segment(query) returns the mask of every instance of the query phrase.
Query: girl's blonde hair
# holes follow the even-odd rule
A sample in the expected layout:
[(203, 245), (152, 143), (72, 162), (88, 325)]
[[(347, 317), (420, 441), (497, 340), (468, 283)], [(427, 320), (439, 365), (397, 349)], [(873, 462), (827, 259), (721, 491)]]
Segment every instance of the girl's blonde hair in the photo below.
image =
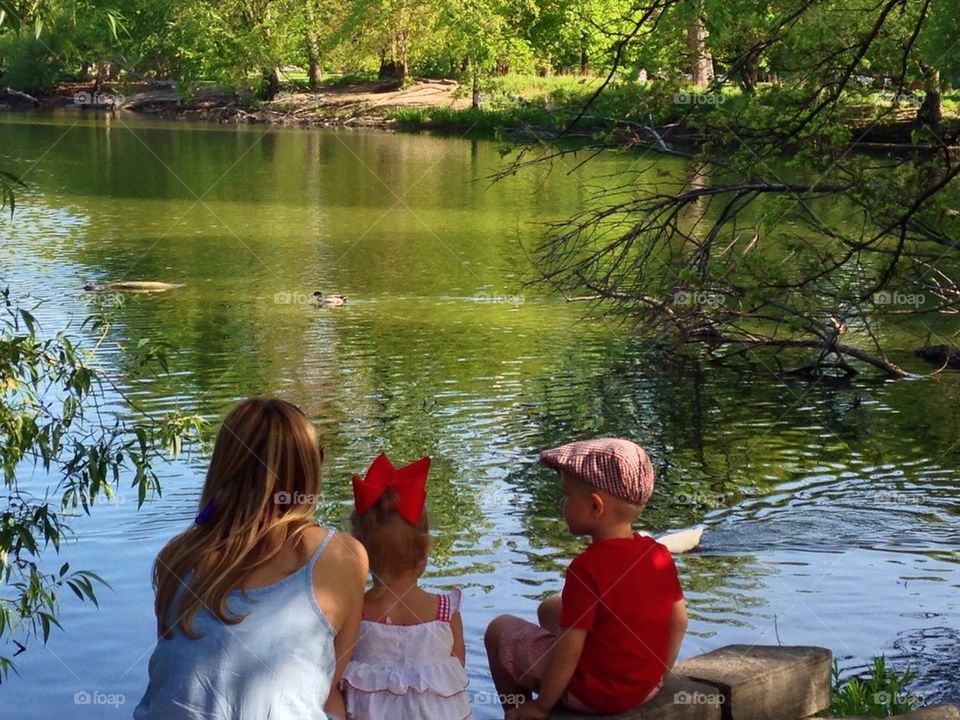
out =
[(172, 638), (174, 625), (192, 639), (200, 636), (191, 628), (197, 612), (203, 607), (227, 625), (241, 622), (244, 617), (228, 614), (227, 597), (251, 572), (269, 563), (283, 549), (295, 545), (306, 530), (315, 524), (314, 514), (321, 489), (322, 450), (318, 445), (316, 431), (298, 407), (280, 399), (254, 398), (243, 401), (227, 416), (218, 434), (199, 503), (201, 512), (197, 523), (168, 542), (158, 555), (153, 571), (156, 613), (160, 635)]
[(393, 488), (387, 488), (380, 497), (365, 513), (359, 514), (355, 509), (350, 519), (354, 536), (365, 546), (369, 559), (370, 571), (375, 578), (385, 581), (402, 572), (417, 568), (425, 562), (430, 544), (428, 514), (425, 508), (416, 523), (412, 525), (405, 521), (397, 510), (397, 496)]

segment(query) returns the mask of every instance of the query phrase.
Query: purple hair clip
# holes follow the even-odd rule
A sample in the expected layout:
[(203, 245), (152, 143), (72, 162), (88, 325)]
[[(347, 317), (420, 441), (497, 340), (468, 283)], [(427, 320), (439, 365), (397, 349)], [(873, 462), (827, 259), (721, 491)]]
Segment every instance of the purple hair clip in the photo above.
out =
[(204, 525), (208, 523), (213, 519), (215, 512), (215, 507), (212, 498), (197, 515), (194, 522), (199, 525)]

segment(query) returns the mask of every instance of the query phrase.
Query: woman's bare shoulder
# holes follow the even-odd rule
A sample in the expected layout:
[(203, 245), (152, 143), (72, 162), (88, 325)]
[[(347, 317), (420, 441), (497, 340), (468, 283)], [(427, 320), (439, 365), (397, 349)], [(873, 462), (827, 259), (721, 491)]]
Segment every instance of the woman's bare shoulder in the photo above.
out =
[(326, 537), (327, 533), (334, 533), (320, 558), (318, 566), (322, 564), (328, 569), (335, 567), (342, 572), (354, 568), (365, 576), (368, 569), (368, 562), (366, 550), (361, 543), (349, 534), (318, 526), (307, 531), (305, 541), (314, 551)]

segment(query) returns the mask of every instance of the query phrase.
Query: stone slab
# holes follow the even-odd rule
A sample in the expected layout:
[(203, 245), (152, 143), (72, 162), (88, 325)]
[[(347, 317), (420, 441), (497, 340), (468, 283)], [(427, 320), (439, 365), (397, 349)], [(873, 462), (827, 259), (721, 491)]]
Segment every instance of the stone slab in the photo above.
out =
[(722, 720), (797, 720), (824, 712), (830, 706), (832, 655), (827, 648), (800, 646), (767, 646), (729, 645), (685, 661), (674, 667), (674, 672), (716, 687), (725, 698), (725, 702), (721, 704)]
[(940, 704), (920, 709), (900, 716), (904, 720), (960, 720), (960, 707), (953, 704)]
[[(953, 704), (941, 704), (922, 708), (908, 713), (892, 716), (887, 720), (960, 720), (960, 707)], [(869, 716), (848, 716), (841, 720), (875, 720), (877, 719)], [(809, 720), (832, 720), (829, 718), (812, 718)]]
[(714, 686), (697, 682), (675, 674), (669, 674), (665, 679), (663, 687), (653, 699), (634, 709), (615, 715), (585, 715), (567, 712), (556, 711), (550, 715), (551, 720), (577, 720), (581, 719), (600, 720), (721, 720), (721, 706), (724, 699)]

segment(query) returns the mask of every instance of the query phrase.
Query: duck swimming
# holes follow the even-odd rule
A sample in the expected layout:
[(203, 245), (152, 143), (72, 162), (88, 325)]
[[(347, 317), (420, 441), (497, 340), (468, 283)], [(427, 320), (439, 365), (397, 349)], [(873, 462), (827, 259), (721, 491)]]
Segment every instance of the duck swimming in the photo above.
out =
[(347, 296), (340, 294), (325, 294), (320, 291), (317, 291), (313, 293), (314, 302), (321, 305), (334, 306), (340, 306), (345, 305), (347, 301)]
[[(689, 528), (672, 532), (653, 538), (659, 543), (665, 546), (673, 554), (681, 554), (689, 552), (699, 546), (704, 530), (704, 526), (696, 526)], [(650, 535), (650, 533), (644, 531), (640, 531), (640, 535)]]

